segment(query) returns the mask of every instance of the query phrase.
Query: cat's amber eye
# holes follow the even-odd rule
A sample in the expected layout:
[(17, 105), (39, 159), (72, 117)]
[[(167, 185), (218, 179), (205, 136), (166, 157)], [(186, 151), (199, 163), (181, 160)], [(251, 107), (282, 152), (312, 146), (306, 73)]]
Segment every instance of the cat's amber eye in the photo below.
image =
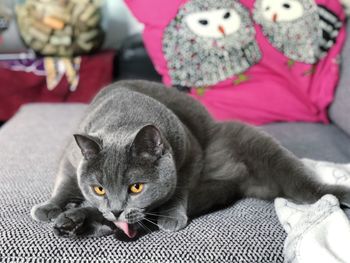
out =
[(130, 185), (129, 189), (132, 194), (136, 194), (140, 193), (143, 189), (144, 185), (143, 183), (138, 183)]
[(96, 194), (100, 196), (104, 196), (105, 194), (106, 193), (104, 188), (100, 186), (94, 186), (93, 189)]

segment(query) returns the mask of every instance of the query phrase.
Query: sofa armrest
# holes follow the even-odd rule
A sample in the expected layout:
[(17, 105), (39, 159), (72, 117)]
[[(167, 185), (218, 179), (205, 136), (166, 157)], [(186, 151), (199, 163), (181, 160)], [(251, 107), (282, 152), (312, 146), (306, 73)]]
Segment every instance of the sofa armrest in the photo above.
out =
[(347, 29), (347, 40), (343, 49), (342, 58), (341, 75), (338, 87), (335, 96), (334, 101), (330, 108), (330, 119), (338, 126), (348, 134), (350, 135), (350, 115), (349, 117), (350, 111), (350, 23), (348, 20)]

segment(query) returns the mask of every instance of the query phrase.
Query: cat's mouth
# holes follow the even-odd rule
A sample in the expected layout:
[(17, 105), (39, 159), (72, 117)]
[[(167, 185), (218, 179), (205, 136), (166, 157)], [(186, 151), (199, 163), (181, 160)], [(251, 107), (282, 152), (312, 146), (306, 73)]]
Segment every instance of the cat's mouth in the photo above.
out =
[(125, 235), (131, 239), (135, 238), (137, 234), (137, 232), (133, 225), (128, 223), (129, 222), (121, 221), (113, 221), (113, 222), (118, 228), (118, 229), (122, 230), (122, 231)]

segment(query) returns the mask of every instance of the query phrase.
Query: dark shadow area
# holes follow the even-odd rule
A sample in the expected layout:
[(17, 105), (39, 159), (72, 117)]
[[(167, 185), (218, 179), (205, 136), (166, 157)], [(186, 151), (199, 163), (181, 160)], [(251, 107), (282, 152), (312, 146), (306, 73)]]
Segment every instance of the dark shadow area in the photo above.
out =
[(156, 71), (146, 51), (140, 34), (136, 34), (129, 37), (124, 41), (123, 45), (117, 55), (115, 61), (114, 74), (115, 80), (140, 79), (161, 82), (161, 77)]

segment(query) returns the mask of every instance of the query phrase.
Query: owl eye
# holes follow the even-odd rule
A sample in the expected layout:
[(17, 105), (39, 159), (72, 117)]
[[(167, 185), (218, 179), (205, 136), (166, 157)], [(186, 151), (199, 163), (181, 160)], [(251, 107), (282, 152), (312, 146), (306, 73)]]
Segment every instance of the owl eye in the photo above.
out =
[(289, 3), (284, 3), (283, 6), (284, 8), (289, 9), (291, 7)]
[(93, 189), (96, 195), (97, 194), (99, 196), (104, 196), (105, 194), (106, 193), (104, 188), (100, 186), (93, 186)]
[(222, 17), (225, 19), (231, 18), (229, 17), (231, 16), (230, 12), (226, 12), (224, 16)]
[(130, 193), (134, 194), (138, 194), (139, 193), (143, 190), (144, 184), (142, 183), (135, 183), (137, 184), (133, 184), (129, 186), (129, 189)]
[(207, 21), (209, 20), (203, 19), (199, 20), (198, 22), (203, 25), (208, 25), (209, 22)]

